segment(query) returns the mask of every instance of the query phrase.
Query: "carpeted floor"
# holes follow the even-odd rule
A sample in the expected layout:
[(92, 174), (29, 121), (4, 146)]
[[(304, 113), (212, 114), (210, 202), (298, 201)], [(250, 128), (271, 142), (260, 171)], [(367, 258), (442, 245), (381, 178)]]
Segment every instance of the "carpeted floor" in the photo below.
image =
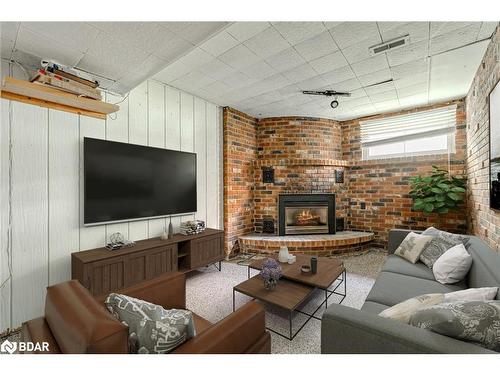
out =
[[(232, 287), (247, 278), (247, 269), (244, 255), (237, 259), (222, 263), (222, 271), (220, 272), (213, 266), (190, 273), (187, 279), (187, 308), (213, 322), (217, 322), (232, 312)], [(356, 256), (343, 256), (338, 258), (343, 260), (347, 270), (347, 296), (343, 302), (344, 305), (360, 309), (373, 285), (374, 280), (386, 258), (386, 254), (374, 249), (364, 254)], [(320, 333), (321, 321), (312, 318), (292, 342), (272, 332), (272, 353), (309, 354), (320, 353)], [(287, 316), (282, 310), (266, 305), (266, 320), (268, 325), (274, 329), (287, 334), (288, 323)], [(312, 312), (322, 302), (323, 292), (317, 292), (301, 309), (307, 312)], [(306, 317), (301, 314), (295, 314), (293, 321), (294, 333)], [(1, 338), (0, 342), (7, 338), (11, 341), (20, 341), (19, 330), (10, 333)], [(236, 307), (240, 306), (251, 299), (241, 294), (236, 294)], [(341, 297), (333, 295), (328, 300), (330, 304), (338, 302)], [(321, 317), (324, 307), (317, 312), (316, 316)]]
[[(232, 312), (232, 287), (247, 278), (247, 267), (236, 262), (224, 262), (222, 266), (222, 272), (217, 271), (214, 266), (191, 273), (187, 280), (187, 308), (213, 322), (217, 322)], [(344, 305), (360, 309), (372, 287), (377, 274), (386, 257), (384, 253), (374, 250), (362, 255), (342, 257), (347, 270), (347, 296), (343, 302)], [(320, 333), (321, 321), (312, 318), (292, 341), (272, 333), (272, 353), (285, 353), (302, 354), (320, 353)], [(286, 312), (271, 306), (266, 306), (266, 323), (275, 330), (287, 334), (288, 324)], [(310, 313), (323, 301), (323, 292), (318, 292), (300, 309)], [(296, 312), (293, 319), (294, 332), (307, 317)], [(236, 307), (240, 306), (251, 299), (237, 292), (236, 297)], [(333, 294), (329, 299), (329, 304), (338, 302), (342, 298)], [(321, 317), (325, 307), (323, 306), (315, 315)]]

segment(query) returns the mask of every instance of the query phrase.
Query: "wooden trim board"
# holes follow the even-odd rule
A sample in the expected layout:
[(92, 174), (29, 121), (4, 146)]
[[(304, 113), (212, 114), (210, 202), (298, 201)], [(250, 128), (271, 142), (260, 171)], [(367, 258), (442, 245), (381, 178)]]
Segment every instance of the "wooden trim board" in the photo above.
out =
[(101, 119), (105, 119), (107, 114), (113, 113), (119, 110), (119, 106), (113, 104), (91, 99), (80, 97), (76, 95), (38, 84), (16, 79), (11, 77), (5, 77), (4, 83), (1, 90), (1, 97), (6, 99), (20, 101), (26, 103), (68, 112), (97, 118)]

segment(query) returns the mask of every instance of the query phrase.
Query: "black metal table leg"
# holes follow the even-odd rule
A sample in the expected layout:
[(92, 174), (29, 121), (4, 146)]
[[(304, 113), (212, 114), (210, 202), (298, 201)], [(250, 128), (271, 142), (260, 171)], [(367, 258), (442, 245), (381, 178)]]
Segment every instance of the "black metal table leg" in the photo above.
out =
[(233, 288), (233, 313), (235, 310), (235, 291)]

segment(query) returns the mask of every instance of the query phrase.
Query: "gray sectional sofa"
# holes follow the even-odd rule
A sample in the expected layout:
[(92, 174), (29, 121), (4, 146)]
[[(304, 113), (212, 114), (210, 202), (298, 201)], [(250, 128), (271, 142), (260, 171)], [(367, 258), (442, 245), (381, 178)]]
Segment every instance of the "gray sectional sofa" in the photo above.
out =
[[(409, 231), (405, 230), (391, 230), (389, 234), (388, 258), (381, 271), (361, 310), (335, 304), (328, 307), (323, 316), (321, 326), (321, 353), (340, 353), (345, 354), (360, 353), (496, 353), (478, 345), (458, 340), (393, 320), (377, 316), (381, 311), (405, 300), (420, 295), (430, 293), (446, 293), (466, 288), (500, 286), (500, 256), (477, 237), (471, 236), (466, 247), (473, 257), (473, 264), (465, 281), (459, 284), (443, 285), (435, 281), (432, 270), (420, 262), (413, 264), (393, 254), (396, 249)], [(500, 300), (500, 290), (496, 298)]]

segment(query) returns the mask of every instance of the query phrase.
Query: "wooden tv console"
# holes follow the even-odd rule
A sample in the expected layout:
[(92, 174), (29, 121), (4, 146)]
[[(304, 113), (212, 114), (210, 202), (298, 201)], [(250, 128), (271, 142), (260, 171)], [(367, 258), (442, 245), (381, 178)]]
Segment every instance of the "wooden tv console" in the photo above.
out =
[(175, 234), (172, 239), (164, 240), (155, 238), (137, 241), (135, 246), (112, 251), (105, 248), (100, 248), (72, 253), (72, 279), (78, 280), (94, 295), (104, 294), (148, 280), (168, 272), (188, 272), (197, 268), (221, 261), (225, 258), (223, 241), (224, 231), (207, 228), (204, 232), (194, 235)]

